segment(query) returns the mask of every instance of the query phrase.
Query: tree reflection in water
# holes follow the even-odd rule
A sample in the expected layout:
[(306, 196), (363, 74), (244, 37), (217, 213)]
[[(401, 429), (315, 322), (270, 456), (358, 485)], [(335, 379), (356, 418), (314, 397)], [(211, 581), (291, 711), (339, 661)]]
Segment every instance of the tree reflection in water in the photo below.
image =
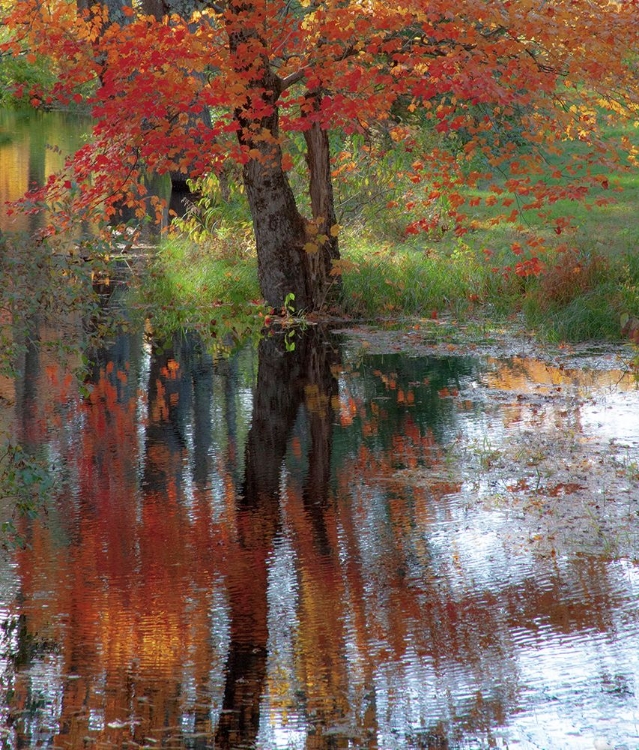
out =
[(632, 700), (632, 676), (610, 651), (605, 660), (588, 661), (607, 638), (613, 645), (631, 601), (620, 568), (596, 558), (538, 559), (528, 554), (506, 559), (491, 533), (458, 524), (460, 480), (446, 463), (442, 445), (465, 429), (479, 430), (482, 410), (450, 397), (468, 381), (481, 378), (480, 364), (469, 358), (368, 357), (343, 365), (338, 344), (327, 332), (311, 327), (289, 352), (280, 334), (259, 343), (257, 373), (251, 350), (225, 362), (213, 362), (193, 335), (177, 336), (169, 347), (152, 348), (139, 336), (123, 336), (95, 357), (90, 397), (81, 398), (59, 362), (29, 350), (16, 388), (15, 421), (31, 451), (51, 457), (63, 488), (45, 520), (28, 525), (29, 549), (18, 552), (1, 588), (3, 697), (0, 708), (9, 747), (29, 745), (82, 747), (87, 737), (96, 746), (375, 748), (503, 747), (502, 729), (543, 709), (525, 702), (537, 679), (529, 664), (546, 664), (544, 675), (573, 716), (577, 698), (550, 669), (550, 662), (580, 665), (593, 702), (616, 687), (615, 700)]
[(251, 425), (246, 442), (245, 475), (242, 490), (237, 503), (237, 539), (233, 564), (229, 574), (230, 642), (223, 710), (216, 739), (222, 748), (254, 743), (260, 726), (260, 704), (266, 683), (269, 633), (267, 595), (270, 559), (273, 553), (274, 543), (282, 528), (281, 500), (284, 460), (294, 426), (302, 409), (307, 422), (310, 443), (308, 453), (307, 496), (312, 518), (324, 537), (321, 514), (327, 500), (333, 415), (332, 406), (337, 390), (337, 381), (331, 368), (337, 361), (337, 353), (320, 330), (314, 329), (299, 338), (294, 351), (287, 351), (282, 334), (266, 338), (259, 343), (259, 364)]

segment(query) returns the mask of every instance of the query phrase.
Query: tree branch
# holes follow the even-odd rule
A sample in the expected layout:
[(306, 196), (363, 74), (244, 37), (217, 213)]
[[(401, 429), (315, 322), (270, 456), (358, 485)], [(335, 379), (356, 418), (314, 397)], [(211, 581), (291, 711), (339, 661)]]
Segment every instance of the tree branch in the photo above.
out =
[[(281, 89), (282, 91), (290, 87), (304, 78), (308, 69), (312, 67), (311, 62), (309, 64), (281, 79)], [(358, 53), (360, 51), (353, 45), (349, 45), (339, 56), (335, 56), (329, 61), (334, 62), (340, 62)], [(319, 48), (321, 45), (321, 40), (318, 46)]]

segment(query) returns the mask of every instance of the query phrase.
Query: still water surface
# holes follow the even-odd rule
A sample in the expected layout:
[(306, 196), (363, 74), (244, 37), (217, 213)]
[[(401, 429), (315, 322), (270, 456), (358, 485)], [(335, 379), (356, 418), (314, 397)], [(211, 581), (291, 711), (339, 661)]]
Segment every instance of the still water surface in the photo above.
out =
[(88, 129), (88, 118), (60, 112), (48, 112), (16, 111), (0, 109), (0, 231), (32, 231), (38, 227), (41, 221), (36, 215), (27, 216), (9, 213), (8, 203), (19, 200), (28, 190), (44, 184), (48, 176), (62, 169), (66, 157), (82, 145), (84, 136)]
[[(43, 226), (44, 218), (42, 214), (25, 215), (11, 209), (10, 204), (21, 199), (28, 190), (44, 185), (49, 176), (64, 169), (66, 159), (85, 143), (91, 128), (91, 120), (86, 115), (72, 114), (67, 112), (15, 111), (0, 108), (0, 231), (13, 232), (33, 232)], [(165, 199), (171, 208), (180, 216), (184, 211), (183, 194), (172, 195), (168, 179), (156, 176), (148, 180), (148, 191)], [(145, 236), (158, 234), (146, 227)], [(125, 220), (131, 217), (122, 215)]]
[(0, 747), (97, 748), (407, 748), (638, 749), (639, 739), (639, 397), (633, 380), (599, 359), (549, 364), (524, 355), (501, 357), (428, 349), (426, 333), (413, 332), (412, 357), (369, 346), (367, 331), (338, 336), (311, 328), (290, 352), (278, 334), (225, 360), (213, 361), (194, 336), (183, 333), (161, 348), (141, 334), (120, 335), (112, 345), (95, 353), (87, 393), (79, 391), (71, 367), (34, 346), (22, 356), (15, 380), (0, 380), (0, 428), (12, 432), (30, 454), (49, 463), (57, 485), (46, 515), (23, 524), (26, 547), (0, 558)]
[[(27, 449), (50, 460), (60, 488), (46, 516), (24, 527), (29, 547), (4, 560), (0, 589), (3, 747), (348, 748), (639, 748), (639, 554), (639, 421), (619, 446), (598, 433), (610, 399), (621, 398), (638, 415), (639, 399), (629, 378), (556, 368), (528, 359), (367, 354), (355, 341), (311, 330), (290, 353), (277, 335), (222, 362), (201, 352), (196, 337), (180, 336), (161, 351), (141, 336), (125, 335), (96, 356), (88, 397), (81, 395), (64, 367), (32, 349), (4, 402)], [(546, 440), (572, 440), (572, 484), (547, 467), (554, 454), (534, 460)], [(564, 521), (574, 512), (574, 531)]]

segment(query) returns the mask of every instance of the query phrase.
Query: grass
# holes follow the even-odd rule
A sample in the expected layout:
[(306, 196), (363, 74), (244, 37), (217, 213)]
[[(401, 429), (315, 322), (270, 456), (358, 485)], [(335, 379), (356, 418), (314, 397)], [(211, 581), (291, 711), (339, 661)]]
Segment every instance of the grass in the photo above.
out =
[[(523, 317), (528, 326), (551, 340), (619, 340), (625, 321), (639, 319), (639, 224), (635, 221), (639, 202), (639, 171), (633, 170), (610, 179), (609, 189), (595, 189), (590, 196), (591, 206), (563, 199), (550, 206), (545, 226), (533, 212), (521, 212), (515, 223), (490, 224), (495, 210), (482, 205), (474, 209), (475, 230), (459, 237), (443, 221), (428, 233), (408, 237), (404, 228), (420, 216), (420, 192), (429, 189), (398, 178), (391, 164), (384, 162), (377, 177), (370, 163), (363, 163), (349, 175), (349, 184), (337, 193), (340, 213), (343, 292), (343, 313), (355, 318), (406, 316), (434, 317), (449, 314), (458, 319)], [(159, 254), (146, 290), (147, 300), (158, 299), (157, 308), (174, 323), (196, 320), (196, 327), (207, 327), (201, 316), (212, 318), (220, 331), (240, 335), (232, 321), (237, 314), (249, 321), (238, 326), (251, 332), (260, 322), (261, 307), (247, 301), (259, 299), (255, 259), (251, 248), (249, 216), (236, 195), (227, 213), (222, 201), (208, 201), (210, 232), (202, 232), (202, 213), (191, 231), (188, 222), (182, 225), (182, 236), (167, 243)], [(515, 252), (534, 235), (542, 239), (546, 248), (542, 257), (545, 267), (540, 275), (519, 276), (511, 271), (524, 258)], [(555, 218), (570, 215), (573, 223), (557, 234), (552, 230)], [(580, 143), (568, 145), (567, 157), (579, 155)], [(615, 198), (610, 205), (594, 205), (597, 198)], [(637, 131), (629, 125), (625, 133), (636, 140)], [(473, 194), (484, 198), (490, 193), (474, 190)]]
[(176, 329), (187, 328), (198, 331), (211, 350), (221, 352), (233, 348), (237, 341), (257, 336), (263, 325), (264, 307), (260, 299), (255, 260), (244, 253), (232, 255), (225, 246), (223, 254), (207, 243), (198, 244), (183, 236), (177, 236), (165, 241), (152, 261), (149, 273), (143, 277), (142, 284), (137, 291), (137, 304), (152, 320), (156, 335), (169, 337)]
[[(551, 340), (619, 340), (624, 317), (639, 318), (639, 256), (624, 246), (628, 239), (623, 225), (617, 224), (617, 233), (610, 231), (607, 251), (588, 239), (588, 227), (583, 227), (584, 242), (575, 241), (573, 250), (550, 259), (547, 271), (539, 277), (524, 278), (498, 272), (480, 249), (485, 244), (481, 234), (466, 240), (386, 244), (347, 228), (342, 238), (343, 312), (356, 319), (401, 316), (435, 317), (450, 314), (461, 320), (487, 316), (499, 319), (522, 314), (527, 325)], [(147, 284), (145, 294), (167, 326), (191, 324), (198, 328), (218, 328), (217, 336), (240, 335), (235, 319), (244, 318), (240, 327), (244, 332), (260, 324), (259, 290), (255, 258), (249, 254), (219, 256), (183, 238), (173, 240), (163, 246)], [(514, 263), (518, 258), (504, 250), (500, 261)], [(589, 214), (590, 226), (596, 225), (596, 214)]]
[(377, 247), (365, 237), (347, 234), (342, 244), (346, 270), (343, 275), (345, 312), (354, 317), (371, 317), (401, 315), (434, 317), (449, 312), (458, 317), (467, 317), (477, 312), (479, 308), (489, 306), (496, 311), (508, 312), (508, 301), (515, 292), (516, 285), (492, 272), (482, 256), (460, 241), (452, 248), (444, 246), (419, 248), (409, 244)]

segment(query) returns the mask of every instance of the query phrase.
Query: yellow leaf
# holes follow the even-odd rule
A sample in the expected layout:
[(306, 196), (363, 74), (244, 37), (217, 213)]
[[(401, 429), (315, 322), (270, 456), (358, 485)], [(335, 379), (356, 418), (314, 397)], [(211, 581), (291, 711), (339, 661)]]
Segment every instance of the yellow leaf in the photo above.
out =
[(334, 237), (337, 237), (341, 228), (339, 224), (335, 224), (330, 227), (330, 235)]
[(310, 254), (317, 252), (319, 248), (318, 245), (312, 242), (307, 242), (303, 247), (304, 251)]
[(338, 276), (348, 272), (359, 273), (359, 268), (357, 264), (349, 260), (345, 259), (341, 259), (339, 260), (334, 260), (332, 263), (332, 267), (330, 273), (331, 276)]

